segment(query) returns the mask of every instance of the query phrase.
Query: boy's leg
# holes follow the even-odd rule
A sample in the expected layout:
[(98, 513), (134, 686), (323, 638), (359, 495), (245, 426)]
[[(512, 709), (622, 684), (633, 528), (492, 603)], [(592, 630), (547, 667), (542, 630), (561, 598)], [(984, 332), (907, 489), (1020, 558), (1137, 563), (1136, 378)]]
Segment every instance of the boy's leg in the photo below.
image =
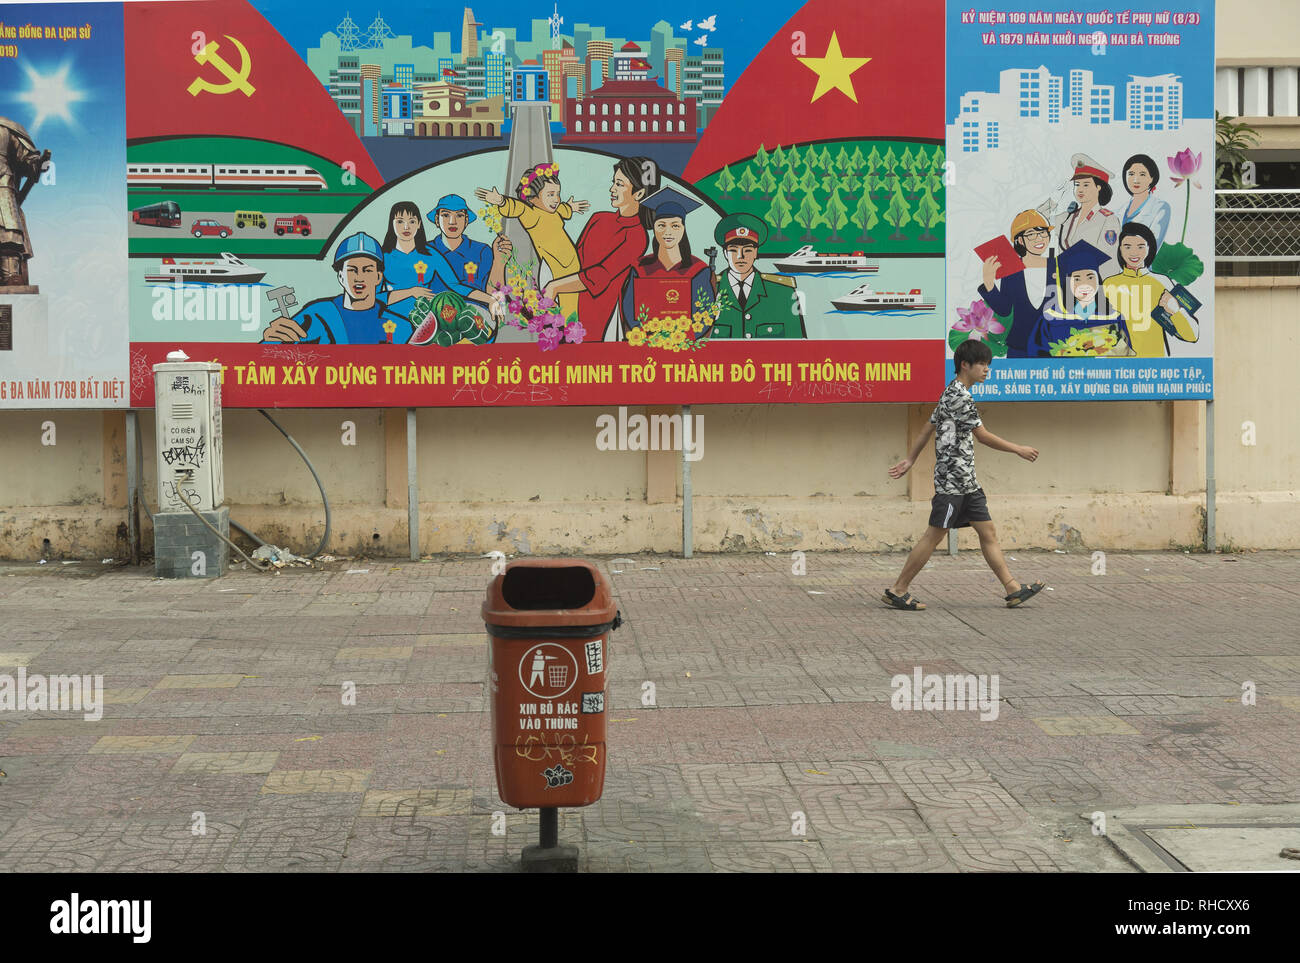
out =
[(986, 561), (990, 568), (1003, 585), (1008, 596), (1020, 590), (1021, 584), (1012, 577), (996, 536), (996, 530), (993, 521), (970, 521), (971, 525), (975, 530), (979, 538), (981, 550)]
[(912, 580), (922, 569), (938, 545), (946, 536), (947, 530), (930, 524), (909, 554), (901, 574), (890, 590), (896, 595), (901, 595), (907, 592)]

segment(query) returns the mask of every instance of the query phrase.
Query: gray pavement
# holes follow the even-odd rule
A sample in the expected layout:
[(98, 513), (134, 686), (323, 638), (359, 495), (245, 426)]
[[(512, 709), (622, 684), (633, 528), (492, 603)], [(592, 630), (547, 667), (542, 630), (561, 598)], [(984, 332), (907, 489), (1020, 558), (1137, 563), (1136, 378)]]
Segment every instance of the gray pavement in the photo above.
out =
[[(560, 841), (578, 845), (585, 871), (1158, 871), (1145, 840), (1173, 840), (1184, 869), (1232, 869), (1234, 840), (1250, 839), (1248, 866), (1262, 869), (1300, 821), (1300, 554), (1108, 554), (1103, 576), (1088, 555), (1014, 552), (1013, 572), (1053, 587), (1021, 609), (1008, 610), (978, 552), (936, 557), (912, 588), (930, 609), (906, 614), (877, 602), (904, 559), (902, 555), (808, 554), (804, 576), (783, 555), (603, 560), (626, 622), (610, 642), (609, 758), (604, 797), (593, 806), (561, 812)], [(510, 871), (537, 834), (537, 813), (510, 810), (496, 796), (486, 684), (486, 643), (479, 611), (492, 560), (438, 558), (417, 563), (351, 559), (324, 571), (236, 572), (218, 580), (160, 581), (147, 569), (113, 569), (93, 563), (0, 566), (0, 675), (103, 674), (107, 701), (99, 722), (72, 711), (0, 711), (0, 867), (10, 871)], [(958, 708), (893, 709), (891, 678), (928, 673), (998, 677), (997, 718)], [(1167, 832), (1183, 806), (1239, 808), (1204, 854), (1187, 833)], [(1139, 857), (1093, 831), (1097, 811), (1145, 842)], [(342, 705), (342, 683), (356, 683), (357, 705)]]

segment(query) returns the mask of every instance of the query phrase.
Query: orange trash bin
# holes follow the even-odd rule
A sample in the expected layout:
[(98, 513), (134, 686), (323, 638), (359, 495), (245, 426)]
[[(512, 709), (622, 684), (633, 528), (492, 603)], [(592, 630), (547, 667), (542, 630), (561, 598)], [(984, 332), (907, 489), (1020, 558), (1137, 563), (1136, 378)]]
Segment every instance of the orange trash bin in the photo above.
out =
[[(606, 687), (609, 634), (623, 623), (606, 579), (590, 561), (566, 559), (536, 559), (513, 562), (489, 584), (481, 612), (489, 638), (489, 683), (494, 746), (494, 763), (500, 799), (517, 808), (581, 807), (595, 803), (602, 794), (606, 759)], [(544, 821), (542, 846), (547, 845)]]

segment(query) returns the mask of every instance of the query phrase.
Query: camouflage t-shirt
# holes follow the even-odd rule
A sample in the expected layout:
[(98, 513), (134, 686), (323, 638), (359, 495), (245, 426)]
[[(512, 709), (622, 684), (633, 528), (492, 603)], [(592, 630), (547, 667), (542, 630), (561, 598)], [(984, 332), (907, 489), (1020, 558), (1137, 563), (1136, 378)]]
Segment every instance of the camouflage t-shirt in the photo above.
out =
[(935, 490), (937, 494), (962, 494), (979, 490), (974, 467), (973, 430), (982, 424), (971, 395), (960, 381), (954, 380), (945, 389), (930, 419), (935, 428)]

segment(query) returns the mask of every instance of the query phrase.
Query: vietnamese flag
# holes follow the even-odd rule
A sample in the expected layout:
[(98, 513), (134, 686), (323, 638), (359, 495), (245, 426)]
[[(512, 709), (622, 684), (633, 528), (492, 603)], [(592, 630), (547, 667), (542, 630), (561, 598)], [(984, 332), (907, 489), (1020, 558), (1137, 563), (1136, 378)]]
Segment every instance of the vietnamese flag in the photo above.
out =
[(199, 0), (195, 2), (125, 3), (125, 82), (127, 141), (183, 136), (231, 136), (295, 146), (338, 164), (353, 163), (358, 180), (375, 189), (385, 182), (367, 151), (324, 87), (284, 38), (245, 0)]
[(855, 0), (810, 0), (787, 21), (734, 82), (704, 132), (684, 172), (684, 180), (696, 182), (726, 165), (754, 155), (761, 143), (767, 147), (831, 139), (870, 138), (918, 138), (941, 143), (944, 137), (945, 0), (875, 0), (867, 5)]

